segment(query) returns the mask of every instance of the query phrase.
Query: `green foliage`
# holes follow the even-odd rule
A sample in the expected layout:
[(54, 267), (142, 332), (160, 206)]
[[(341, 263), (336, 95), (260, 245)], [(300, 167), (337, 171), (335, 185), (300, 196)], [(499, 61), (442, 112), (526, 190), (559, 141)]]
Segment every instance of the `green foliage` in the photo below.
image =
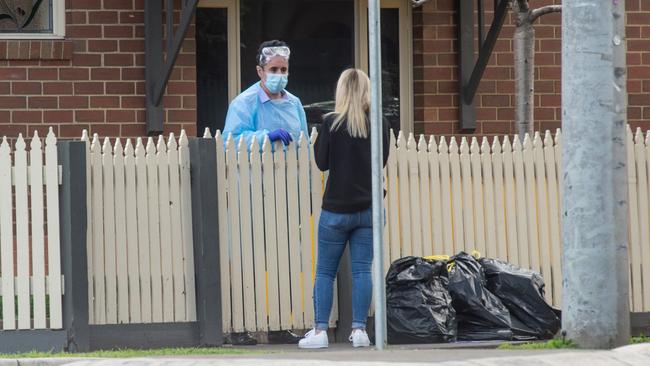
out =
[(513, 349), (517, 350), (522, 349), (570, 349), (577, 348), (577, 346), (574, 342), (570, 340), (557, 338), (544, 342), (531, 342), (519, 344), (504, 343), (497, 348), (502, 349)]

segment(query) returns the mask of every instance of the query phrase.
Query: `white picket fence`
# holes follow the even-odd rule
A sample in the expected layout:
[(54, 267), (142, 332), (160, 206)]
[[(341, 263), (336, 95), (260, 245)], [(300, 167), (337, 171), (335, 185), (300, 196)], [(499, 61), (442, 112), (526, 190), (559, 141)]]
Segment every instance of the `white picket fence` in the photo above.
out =
[(88, 225), (89, 319), (91, 324), (149, 323), (196, 321), (196, 316), (189, 160), (188, 140), (183, 130), (178, 142), (172, 133), (167, 140), (160, 136), (156, 145), (151, 137), (144, 143), (139, 137), (134, 146), (130, 138), (123, 144), (119, 138), (113, 144), (106, 138), (101, 145), (96, 134), (91, 143), (85, 131), (82, 140), (87, 142)]
[[(538, 133), (521, 141), (518, 137), (494, 138), (491, 145), (488, 140), (446, 138), (391, 136), (389, 161), (385, 170), (387, 222), (385, 229), (385, 272), (393, 260), (409, 255), (455, 254), (460, 251), (478, 250), (482, 255), (501, 259), (540, 272), (545, 279), (547, 301), (560, 307), (562, 284), (560, 222), (560, 157), (561, 135), (559, 129), (553, 137), (548, 130), (543, 137)], [(313, 326), (312, 295), (320, 203), (326, 176), (315, 167), (310, 141), (304, 136), (285, 151), (277, 147), (274, 154), (267, 140), (261, 152), (256, 142), (249, 151), (229, 138), (224, 146), (223, 137), (217, 131), (216, 140), (217, 154), (223, 317), (224, 332), (259, 331), (286, 329), (305, 329)], [(633, 140), (631, 130), (628, 135), (628, 153), (630, 200), (631, 311), (650, 311), (650, 186), (650, 132), (645, 139), (640, 129)], [(337, 319), (335, 305), (331, 323)], [(309, 140), (315, 141), (315, 130)]]
[(57, 155), (56, 138), (50, 128), (43, 150), (42, 141), (36, 131), (30, 143), (29, 155), (26, 149), (26, 143), (21, 133), (15, 142), (13, 153), (5, 136), (0, 144), (0, 292), (2, 303), (2, 330), (49, 329), (62, 329), (62, 299), (63, 291), (60, 252), (59, 219), (59, 207), (58, 196), (60, 177)]

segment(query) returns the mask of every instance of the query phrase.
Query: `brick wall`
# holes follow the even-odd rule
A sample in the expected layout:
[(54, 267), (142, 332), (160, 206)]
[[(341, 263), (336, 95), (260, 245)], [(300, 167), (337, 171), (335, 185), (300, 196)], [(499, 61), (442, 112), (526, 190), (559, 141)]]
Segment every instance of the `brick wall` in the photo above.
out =
[[(15, 136), (19, 133), (30, 134), (37, 129), (42, 135), (50, 125), (60, 137), (79, 137), (83, 128), (106, 137), (146, 135), (144, 100), (144, 0), (66, 0), (66, 41), (0, 41), (0, 135)], [(164, 97), (165, 111), (165, 132), (178, 132), (184, 127), (190, 136), (196, 134), (195, 57), (194, 26), (191, 25)], [(180, 1), (176, 1), (175, 22), (180, 18)]]
[[(415, 132), (447, 135), (460, 133), (458, 119), (457, 19), (456, 14), (456, 0), (431, 0), (414, 11), (414, 54)], [(506, 20), (476, 95), (477, 129), (473, 132), (478, 135), (497, 135), (514, 133), (516, 129), (514, 123), (515, 90), (513, 60), (513, 49), (514, 17), (510, 14)], [(535, 130), (554, 129), (561, 125), (561, 14), (551, 14), (541, 17), (536, 23), (535, 88)], [(632, 126), (650, 130), (650, 54), (650, 0), (626, 0), (628, 49), (627, 61), (628, 67), (628, 120)], [(549, 4), (561, 4), (561, 0), (529, 0), (533, 8)], [(486, 25), (491, 23), (492, 14), (486, 14)], [(486, 9), (492, 9), (493, 3), (488, 0), (485, 4)]]

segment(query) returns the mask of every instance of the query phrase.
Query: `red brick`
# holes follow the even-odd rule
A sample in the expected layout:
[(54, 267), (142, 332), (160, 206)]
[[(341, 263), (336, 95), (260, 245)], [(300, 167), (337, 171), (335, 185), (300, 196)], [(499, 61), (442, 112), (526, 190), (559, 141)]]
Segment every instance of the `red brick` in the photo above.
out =
[(627, 115), (628, 119), (641, 119), (642, 117), (642, 108), (640, 107), (628, 107)]
[(105, 40), (88, 40), (88, 52), (113, 52), (117, 51), (117, 40)]
[(106, 94), (134, 94), (135, 90), (134, 83), (132, 82), (106, 82)]
[(561, 69), (556, 67), (542, 67), (540, 68), (540, 72), (539, 74), (541, 79), (561, 79)]
[(0, 80), (25, 80), (27, 75), (26, 68), (18, 68), (4, 67), (0, 67)]
[(43, 82), (43, 94), (48, 95), (68, 95), (73, 93), (73, 86), (72, 82)]
[(27, 123), (29, 124), (34, 123), (39, 123), (39, 124), (43, 122), (43, 115), (42, 111), (24, 111), (16, 110), (12, 112), (12, 123)]
[(73, 113), (75, 113), (75, 122), (90, 122), (88, 123), (104, 122), (104, 110), (77, 110)]
[(145, 44), (144, 40), (136, 39), (138, 40), (127, 39), (123, 39), (125, 40), (119, 40), (119, 48), (120, 52), (144, 52), (145, 50)]
[(42, 94), (42, 86), (40, 82), (12, 82), (12, 93), (16, 95), (38, 95)]
[(26, 135), (27, 133), (27, 126), (25, 125), (12, 124), (8, 124), (6, 125), (0, 125), (0, 136), (15, 137), (16, 137), (21, 133)]
[(650, 94), (629, 94), (628, 97), (628, 101), (629, 105), (634, 106), (649, 106), (650, 104)]
[(629, 94), (634, 93), (641, 93), (643, 88), (642, 87), (642, 81), (640, 80), (634, 80), (628, 79), (627, 82), (627, 91)]
[(486, 120), (496, 120), (497, 113), (497, 109), (496, 108), (492, 108), (478, 107), (480, 108), (476, 108), (476, 116), (477, 120), (485, 121)]
[(116, 108), (120, 107), (120, 97), (116, 96), (91, 96), (90, 99), (90, 108)]
[(544, 106), (560, 106), (561, 104), (561, 99), (560, 95), (541, 95), (541, 105)]
[(134, 58), (133, 54), (104, 54), (104, 66), (133, 66), (134, 62)]
[(29, 108), (50, 109), (54, 109), (58, 108), (58, 98), (50, 96), (46, 97), (35, 97), (28, 97), (28, 104)]
[(91, 124), (89, 132), (93, 134), (96, 133), (100, 136), (105, 137), (118, 137), (120, 134), (120, 124)]
[(144, 80), (145, 78), (145, 69), (143, 68), (122, 68), (121, 76), (122, 80)]
[(85, 124), (71, 124), (63, 125), (63, 124), (58, 126), (59, 128), (59, 132), (57, 136), (63, 138), (79, 138), (82, 134), (83, 130), (89, 130), (89, 125)]
[(514, 120), (514, 108), (498, 108), (497, 111), (497, 119), (499, 120), (503, 120), (510, 121)]
[(30, 68), (28, 71), (28, 78), (31, 80), (58, 80), (58, 69), (54, 68), (42, 68)]
[(626, 14), (627, 22), (628, 25), (646, 25), (650, 24), (650, 13), (635, 13), (634, 12)]
[[(125, 96), (121, 98), (121, 107), (124, 108), (144, 108), (145, 106), (145, 97), (141, 97), (139, 96), (135, 97), (131, 96)], [(168, 108), (166, 104), (163, 105)], [(166, 95), (165, 98), (167, 97)]]
[(481, 94), (488, 93), (495, 93), (496, 91), (496, 81), (490, 80), (482, 80), (479, 84), (478, 88), (477, 89), (477, 93)]
[(101, 66), (102, 62), (102, 55), (98, 54), (81, 54), (75, 53), (73, 57), (73, 64), (76, 66), (89, 66), (94, 67)]
[(79, 94), (83, 95), (96, 94), (104, 94), (104, 84), (100, 82), (74, 82), (74, 88), (75, 94), (79, 95)]
[(133, 0), (105, 0), (103, 1), (104, 5), (104, 8), (107, 9), (131, 10), (134, 9), (133, 5)]
[(453, 41), (449, 40), (424, 40), (423, 43), (423, 52), (449, 52), (453, 50)]
[(190, 109), (195, 109), (197, 106), (196, 96), (183, 96), (183, 108)]
[(189, 122), (196, 121), (197, 116), (196, 115), (196, 111), (192, 110), (168, 110), (168, 121), (173, 123), (174, 122)]
[(120, 125), (120, 136), (133, 137), (146, 136), (146, 126), (143, 124), (124, 124)]
[(502, 94), (509, 94), (514, 93), (515, 88), (515, 84), (514, 81), (508, 80), (498, 80), (500, 81), (496, 81), (497, 85), (496, 88), (496, 92)]
[(116, 24), (118, 20), (118, 13), (114, 11), (89, 11), (88, 14), (88, 23), (93, 24)]
[(133, 37), (134, 31), (133, 26), (129, 25), (122, 25), (112, 26), (106, 25), (108, 26), (104, 26), (104, 38), (129, 38)]
[(27, 104), (26, 99), (26, 97), (4, 96), (0, 96), (0, 106), (2, 106), (1, 110), (2, 109), (26, 108)]
[(120, 68), (95, 68), (91, 70), (91, 80), (120, 80)]
[(87, 13), (84, 11), (67, 11), (66, 14), (66, 24), (72, 25), (77, 24), (86, 24), (87, 22)]
[(9, 123), (11, 122), (10, 111), (2, 110), (0, 110), (0, 123)]
[(196, 84), (191, 82), (169, 81), (167, 91), (170, 94), (196, 94)]
[(497, 134), (502, 135), (511, 133), (511, 122), (488, 122), (482, 124), (482, 132), (485, 134)]
[(73, 38), (102, 38), (102, 27), (99, 25), (70, 25), (66, 27), (66, 36)]
[(64, 123), (68, 122), (69, 123), (73, 122), (73, 111), (69, 110), (47, 110), (43, 112), (43, 123)]
[(60, 96), (59, 99), (59, 107), (62, 108), (78, 109), (81, 108), (88, 108), (89, 104), (88, 102), (89, 98), (86, 96)]
[(66, 7), (69, 9), (101, 9), (101, 0), (67, 0), (66, 3)]
[(10, 89), (11, 83), (9, 82), (0, 82), (0, 95), (5, 95), (10, 94)]
[(646, 66), (640, 66), (628, 67), (628, 76), (629, 78), (640, 79), (650, 79), (650, 65)]
[(140, 54), (135, 54), (135, 66), (145, 67), (145, 57), (144, 53)]
[(142, 12), (121, 12), (120, 15), (120, 24), (130, 24), (128, 23), (137, 24), (143, 24), (144, 22), (144, 13)]
[(107, 122), (130, 123), (135, 122), (135, 114), (133, 110), (106, 110), (106, 120)]
[(73, 67), (75, 68), (61, 68), (59, 71), (59, 76), (61, 80), (73, 80), (78, 81), (89, 80), (89, 69), (87, 68)]
[(510, 106), (510, 97), (506, 95), (483, 95), (481, 98), (482, 103), (481, 104), (482, 106), (495, 107), (506, 107)]
[(453, 78), (452, 73), (453, 69), (446, 67), (425, 67), (423, 73), (424, 79), (429, 80), (452, 80)]
[(196, 68), (194, 67), (184, 67), (183, 70), (183, 80), (188, 81), (196, 81)]

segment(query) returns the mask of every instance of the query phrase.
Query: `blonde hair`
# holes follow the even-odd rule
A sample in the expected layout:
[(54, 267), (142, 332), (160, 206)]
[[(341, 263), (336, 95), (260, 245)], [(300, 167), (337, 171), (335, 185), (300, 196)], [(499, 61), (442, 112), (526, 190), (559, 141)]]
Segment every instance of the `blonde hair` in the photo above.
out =
[(332, 132), (342, 126), (344, 122), (350, 136), (358, 138), (366, 138), (368, 135), (368, 123), (366, 114), (370, 106), (370, 81), (366, 73), (359, 69), (350, 68), (344, 71), (338, 80), (336, 92), (334, 112), (328, 113), (327, 116), (331, 115), (335, 116), (331, 129)]

